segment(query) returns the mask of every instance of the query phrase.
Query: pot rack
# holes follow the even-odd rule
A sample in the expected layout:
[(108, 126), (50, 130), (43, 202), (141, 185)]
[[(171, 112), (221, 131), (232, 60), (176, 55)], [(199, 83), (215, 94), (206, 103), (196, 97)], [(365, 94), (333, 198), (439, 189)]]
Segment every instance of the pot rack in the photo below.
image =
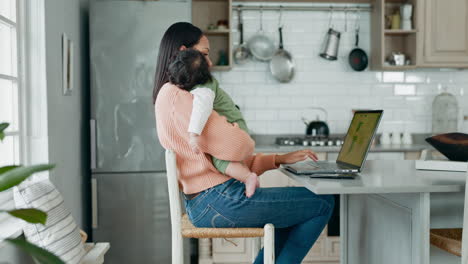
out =
[(307, 5), (309, 6), (303, 5), (304, 6), (296, 5), (292, 6), (276, 5), (248, 5), (236, 4), (231, 7), (236, 10), (243, 10), (241, 11), (250, 10), (275, 11), (280, 11), (278, 10), (287, 11), (330, 11), (337, 12), (341, 11), (346, 12), (369, 12), (372, 10), (372, 6), (367, 5), (365, 6), (358, 5), (336, 6), (331, 5), (327, 6), (324, 5), (320, 6), (313, 6)]

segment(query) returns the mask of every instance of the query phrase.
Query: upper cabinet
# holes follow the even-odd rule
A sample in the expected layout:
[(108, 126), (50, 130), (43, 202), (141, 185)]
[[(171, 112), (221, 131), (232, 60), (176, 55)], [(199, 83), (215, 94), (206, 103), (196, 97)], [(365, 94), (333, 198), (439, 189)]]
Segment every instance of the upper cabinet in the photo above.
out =
[(379, 70), (400, 70), (429, 67), (439, 67), (468, 68), (468, 0), (376, 0), (373, 5), (371, 24), (372, 45), (371, 56), (371, 68)]
[(426, 0), (422, 2), (423, 7), (422, 11), (423, 15), (424, 33), (421, 37), (423, 43), (423, 47), (420, 62), (422, 66), (431, 67), (468, 67), (468, 0)]
[(421, 27), (418, 22), (418, 11), (421, 7), (419, 3), (423, 0), (375, 0), (371, 17), (371, 68), (379, 70), (403, 70), (417, 67), (418, 57), (418, 36), (421, 31)]
[(203, 30), (204, 34), (207, 35), (210, 41), (210, 54), (213, 64), (212, 70), (216, 71), (223, 70), (230, 70), (232, 65), (231, 16), (231, 10), (232, 0), (192, 0), (192, 23), (196, 26)]

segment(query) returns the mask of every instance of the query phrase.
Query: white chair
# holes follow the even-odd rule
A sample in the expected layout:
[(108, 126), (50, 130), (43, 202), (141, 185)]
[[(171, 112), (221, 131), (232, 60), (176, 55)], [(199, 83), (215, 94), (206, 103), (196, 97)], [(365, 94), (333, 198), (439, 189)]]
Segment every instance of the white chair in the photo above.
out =
[(468, 264), (468, 170), (466, 176), (465, 194), (464, 205), (463, 228), (444, 229), (431, 229), (430, 238), (431, 244), (444, 250), (450, 253), (461, 257), (461, 264)]
[(183, 241), (182, 237), (195, 238), (228, 238), (251, 237), (264, 237), (264, 264), (273, 264), (275, 260), (274, 249), (274, 226), (271, 224), (267, 224), (262, 228), (198, 228), (192, 225), (186, 214), (182, 215), (180, 191), (178, 184), (177, 175), (176, 154), (171, 150), (166, 150), (166, 165), (170, 207), (172, 235), (172, 264), (183, 264)]

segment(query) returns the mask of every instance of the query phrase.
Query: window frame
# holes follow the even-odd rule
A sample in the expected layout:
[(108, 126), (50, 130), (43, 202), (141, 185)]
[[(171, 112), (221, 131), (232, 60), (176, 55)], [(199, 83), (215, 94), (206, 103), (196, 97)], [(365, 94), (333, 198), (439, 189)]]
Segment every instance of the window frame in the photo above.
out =
[[(49, 159), (48, 154), (48, 132), (47, 99), (46, 58), (45, 10), (45, 0), (16, 0), (17, 5), (16, 16), (17, 40), (16, 44), (17, 58), (17, 74), (16, 81), (18, 89), (18, 130), (14, 132), (8, 132), (5, 136), (19, 135), (19, 160), (21, 164), (28, 165), (42, 163), (48, 163)], [(2, 246), (2, 239), (8, 237), (16, 237), (20, 235), (23, 224), (23, 221), (17, 219), (9, 216), (0, 215), (0, 249)], [(14, 209), (13, 194), (10, 189), (0, 194), (0, 209)], [(48, 176), (48, 171), (40, 174)]]

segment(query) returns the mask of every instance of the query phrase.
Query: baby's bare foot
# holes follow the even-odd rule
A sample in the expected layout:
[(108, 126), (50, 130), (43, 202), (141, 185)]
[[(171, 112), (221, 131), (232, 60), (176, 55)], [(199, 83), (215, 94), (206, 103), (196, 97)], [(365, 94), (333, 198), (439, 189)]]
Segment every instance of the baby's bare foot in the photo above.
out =
[(244, 183), (245, 183), (245, 193), (248, 198), (250, 198), (254, 194), (257, 187), (259, 187), (259, 183), (257, 175), (254, 173), (250, 173)]

